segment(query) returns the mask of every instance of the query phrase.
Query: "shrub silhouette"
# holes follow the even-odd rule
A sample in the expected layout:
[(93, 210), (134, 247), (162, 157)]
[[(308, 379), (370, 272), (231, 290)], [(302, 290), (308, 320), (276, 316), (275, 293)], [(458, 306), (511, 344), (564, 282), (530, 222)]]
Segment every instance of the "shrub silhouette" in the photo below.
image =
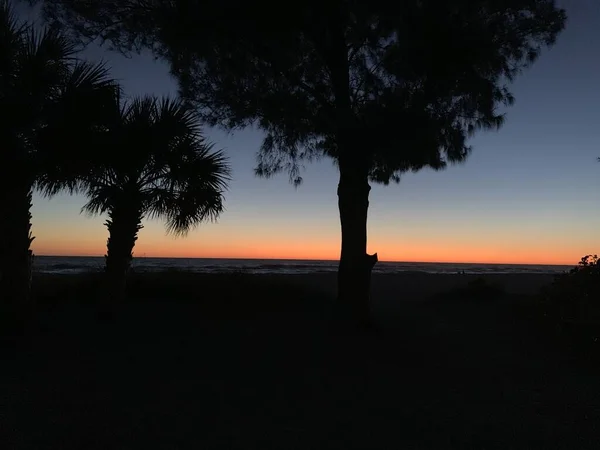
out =
[(441, 295), (443, 299), (450, 299), (472, 301), (482, 301), (493, 300), (503, 296), (506, 294), (503, 286), (493, 283), (482, 277), (478, 277), (470, 281), (466, 285), (454, 288), (447, 292)]
[(551, 321), (559, 332), (576, 335), (587, 341), (597, 342), (600, 335), (600, 260), (597, 255), (585, 255), (580, 261), (576, 267), (565, 273), (556, 276), (553, 283), (542, 292), (544, 314), (547, 320)]

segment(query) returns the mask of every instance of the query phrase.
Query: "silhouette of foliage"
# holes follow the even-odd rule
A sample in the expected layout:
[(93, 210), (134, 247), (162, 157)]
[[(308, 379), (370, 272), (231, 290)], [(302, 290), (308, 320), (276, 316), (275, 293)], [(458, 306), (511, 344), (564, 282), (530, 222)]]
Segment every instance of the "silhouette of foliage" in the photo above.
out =
[(32, 254), (30, 247), (32, 241), (31, 224), (32, 191), (37, 188), (47, 195), (53, 195), (63, 189), (72, 190), (77, 187), (76, 177), (83, 154), (82, 145), (98, 125), (106, 103), (114, 94), (115, 86), (103, 65), (95, 65), (77, 60), (75, 42), (56, 28), (39, 30), (32, 24), (18, 21), (9, 1), (0, 0), (0, 109), (4, 112), (0, 125), (0, 199), (4, 212), (0, 216), (0, 295), (6, 303), (18, 308), (27, 307), (30, 291)]
[(503, 124), (503, 107), (511, 105), (514, 99), (507, 86), (521, 71), (535, 61), (543, 47), (551, 45), (565, 24), (565, 13), (550, 0), (459, 0), (455, 1), (421, 0), (394, 2), (379, 0), (287, 3), (195, 0), (162, 2), (95, 0), (44, 0), (45, 17), (86, 39), (102, 38), (122, 52), (148, 48), (171, 64), (171, 70), (179, 81), (181, 93), (210, 124), (235, 129), (253, 124), (266, 132), (258, 157), (257, 174), (268, 177), (280, 171), (288, 171), (293, 184), (301, 183), (300, 162), (323, 156), (331, 157), (341, 173), (338, 191), (342, 238), (338, 297), (355, 302), (362, 315), (367, 313), (370, 272), (377, 258), (366, 254), (366, 226), (370, 181), (385, 184), (399, 181), (403, 173), (429, 167), (439, 171), (451, 163), (464, 161), (470, 153), (468, 138), (479, 129), (497, 129)]
[(213, 146), (202, 136), (197, 115), (180, 101), (166, 98), (161, 100), (150, 96), (123, 102), (118, 95), (115, 100), (112, 118), (103, 130), (99, 130), (94, 144), (98, 149), (91, 161), (89, 175), (82, 180), (89, 201), (82, 210), (92, 215), (105, 213), (109, 216), (105, 223), (109, 232), (107, 245), (106, 268), (117, 291), (112, 293), (118, 296), (123, 292), (126, 274), (129, 270), (133, 249), (144, 218), (165, 218), (167, 232), (182, 235), (205, 220), (214, 220), (223, 211), (223, 194), (229, 179), (229, 167), (226, 159), (221, 151), (212, 151)]
[(506, 293), (503, 287), (496, 283), (491, 282), (485, 278), (481, 277), (477, 277), (469, 282), (465, 288), (459, 290), (467, 299), (482, 300), (492, 300), (504, 296)]
[[(564, 23), (564, 13), (547, 0), (498, 1), (493, 5), (481, 0), (477, 9), (469, 2), (402, 2), (404, 6), (392, 6), (385, 2), (331, 2), (331, 8), (325, 8), (321, 2), (304, 2), (291, 8), (268, 4), (274, 15), (263, 17), (265, 3), (184, 1), (150, 3), (140, 0), (109, 1), (45, 0), (46, 16), (89, 39), (101, 37), (123, 52), (148, 48), (170, 61), (186, 98), (198, 106), (207, 120), (233, 128), (256, 124), (267, 131), (259, 172), (269, 175), (288, 167), (296, 174), (295, 162), (303, 157), (324, 153), (337, 159), (337, 144), (331, 135), (336, 103), (331, 70), (333, 42), (334, 26), (341, 27), (339, 38), (346, 40), (343, 54), (348, 81), (348, 96), (355, 116), (353, 120), (369, 143), (362, 151), (371, 154), (371, 180), (381, 182), (398, 181), (402, 172), (429, 166), (442, 169), (449, 161), (461, 161), (468, 155), (467, 137), (479, 128), (499, 128), (504, 117), (495, 107), (512, 104), (514, 99), (503, 82), (510, 81), (537, 58), (543, 46), (552, 44)], [(431, 138), (424, 131), (430, 128), (436, 131)], [(218, 21), (219, 27), (204, 26)]]
[(597, 321), (600, 325), (600, 260), (597, 255), (585, 255), (575, 267), (568, 272), (557, 276), (550, 288), (545, 293), (544, 297), (545, 301), (552, 309), (558, 313), (562, 321)]

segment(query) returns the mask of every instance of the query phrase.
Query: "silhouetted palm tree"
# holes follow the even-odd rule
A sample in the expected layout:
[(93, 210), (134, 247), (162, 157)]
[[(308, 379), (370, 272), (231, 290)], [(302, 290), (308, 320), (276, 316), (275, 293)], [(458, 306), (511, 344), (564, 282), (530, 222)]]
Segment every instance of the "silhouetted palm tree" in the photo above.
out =
[(0, 216), (0, 295), (7, 304), (21, 309), (29, 306), (32, 254), (30, 247), (32, 241), (31, 224), (32, 191), (37, 188), (47, 195), (53, 195), (64, 189), (74, 189), (76, 185), (76, 173), (85, 148), (81, 144), (83, 138), (98, 127), (100, 118), (114, 93), (115, 86), (103, 65), (93, 65), (75, 60), (76, 47), (67, 37), (54, 29), (36, 30), (32, 24), (18, 22), (8, 1), (0, 0), (0, 108), (2, 115), (0, 122), (0, 200), (3, 210)]
[(229, 179), (229, 167), (226, 159), (221, 151), (212, 151), (212, 145), (207, 143), (202, 135), (196, 114), (177, 100), (161, 99), (149, 96), (122, 103), (117, 97), (112, 121), (107, 131), (101, 138), (105, 150), (86, 183), (86, 190), (89, 201), (82, 209), (92, 215), (105, 213), (109, 216), (105, 224), (110, 234), (107, 243), (106, 266), (113, 297), (121, 297), (124, 292), (125, 282), (132, 258), (132, 252), (144, 218), (165, 218), (168, 233), (183, 234), (206, 219), (215, 219), (223, 211), (223, 194)]

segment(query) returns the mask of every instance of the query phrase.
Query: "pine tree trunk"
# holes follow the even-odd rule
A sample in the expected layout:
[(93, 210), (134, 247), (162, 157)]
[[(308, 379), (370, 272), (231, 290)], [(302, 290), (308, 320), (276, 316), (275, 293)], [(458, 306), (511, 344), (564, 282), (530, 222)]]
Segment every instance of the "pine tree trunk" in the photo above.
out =
[(31, 185), (26, 182), (21, 185), (12, 185), (2, 193), (2, 204), (6, 212), (0, 219), (0, 296), (5, 313), (11, 316), (10, 321), (17, 326), (23, 325), (30, 320), (33, 312), (33, 304), (31, 294), (32, 266), (33, 255), (30, 249), (30, 245), (33, 240), (31, 236), (31, 216), (32, 198)]
[(109, 237), (107, 241), (107, 253), (105, 257), (107, 278), (109, 291), (109, 296), (111, 303), (120, 301), (125, 298), (127, 277), (130, 270), (131, 264), (133, 257), (132, 251), (138, 238), (137, 236), (139, 231), (142, 227), (141, 222), (141, 215), (138, 208), (132, 205), (125, 204), (122, 206), (117, 206), (111, 209), (108, 213), (109, 217), (105, 224), (109, 233)]
[(342, 240), (340, 261), (338, 273), (338, 300), (341, 305), (349, 308), (354, 320), (361, 324), (371, 325), (370, 296), (370, 285), (372, 269), (377, 261), (377, 255), (367, 255), (367, 219), (370, 189), (367, 170), (356, 165), (352, 166), (340, 164), (340, 179), (338, 187), (338, 203), (340, 215)]
[(367, 219), (370, 187), (368, 181), (369, 168), (371, 163), (369, 153), (361, 143), (365, 140), (363, 135), (358, 131), (362, 125), (356, 116), (352, 106), (352, 97), (346, 33), (346, 19), (344, 10), (337, 2), (324, 6), (323, 14), (328, 17), (329, 29), (320, 51), (328, 64), (335, 101), (335, 117), (337, 149), (337, 158), (340, 174), (338, 189), (338, 204), (340, 216), (342, 240), (340, 262), (338, 272), (338, 301), (343, 308), (349, 309), (356, 323), (368, 326), (372, 325), (370, 306), (370, 283), (372, 270), (377, 260), (377, 255), (367, 255)]

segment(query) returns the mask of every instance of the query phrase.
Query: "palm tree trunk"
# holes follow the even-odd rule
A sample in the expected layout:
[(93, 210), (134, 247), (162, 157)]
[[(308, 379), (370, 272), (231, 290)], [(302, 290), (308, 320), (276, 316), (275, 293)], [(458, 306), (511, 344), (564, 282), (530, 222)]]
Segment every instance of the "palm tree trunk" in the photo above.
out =
[(340, 164), (340, 179), (338, 187), (338, 204), (340, 215), (342, 240), (340, 261), (338, 273), (338, 300), (342, 305), (349, 307), (354, 319), (360, 324), (371, 325), (370, 298), (370, 285), (372, 269), (377, 261), (377, 255), (367, 255), (367, 218), (369, 202), (368, 198), (371, 187), (368, 182), (368, 171), (359, 164)]
[(132, 251), (138, 238), (137, 236), (139, 231), (142, 227), (140, 209), (126, 205), (119, 205), (109, 210), (108, 215), (109, 217), (105, 223), (109, 233), (109, 237), (107, 241), (107, 253), (105, 257), (109, 291), (109, 295), (112, 302), (119, 301), (125, 297), (127, 276), (129, 272), (133, 256)]
[(0, 222), (0, 294), (4, 308), (11, 315), (15, 325), (21, 325), (25, 321), (29, 320), (33, 311), (33, 304), (31, 296), (32, 266), (33, 255), (30, 246), (33, 239), (31, 235), (31, 220), (32, 194), (31, 185), (27, 183), (19, 185), (11, 185), (2, 191), (2, 203), (5, 213), (1, 215)]

